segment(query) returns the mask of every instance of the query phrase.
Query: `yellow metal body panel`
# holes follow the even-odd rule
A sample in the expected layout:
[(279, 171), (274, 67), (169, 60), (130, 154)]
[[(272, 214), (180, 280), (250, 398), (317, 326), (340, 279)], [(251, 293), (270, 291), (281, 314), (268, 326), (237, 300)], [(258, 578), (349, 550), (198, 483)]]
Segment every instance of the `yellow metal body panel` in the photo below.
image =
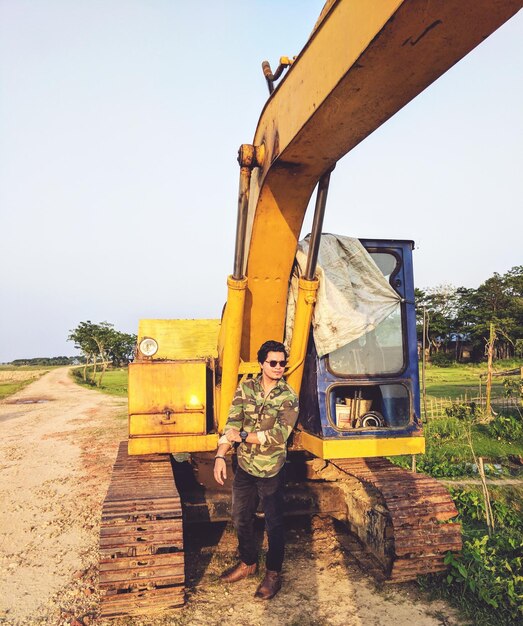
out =
[(198, 436), (180, 436), (164, 437), (160, 436), (152, 437), (131, 437), (128, 442), (128, 451), (130, 455), (157, 454), (201, 452), (207, 452), (216, 450), (218, 443), (218, 435), (213, 434)]
[(258, 361), (248, 362), (241, 361), (239, 365), (239, 371), (238, 369), (240, 375), (246, 375), (250, 374), (255, 375), (259, 374), (262, 370)]
[(152, 435), (188, 433), (205, 434), (206, 419), (203, 412), (170, 413), (168, 417), (164, 414), (148, 415), (129, 415), (129, 435)]
[(129, 365), (129, 424), (130, 434), (158, 434), (183, 433), (204, 434), (206, 427), (206, 395), (207, 369), (205, 361), (178, 361), (174, 362), (134, 362)]
[(220, 320), (213, 319), (193, 320), (180, 319), (172, 320), (145, 319), (139, 321), (138, 338), (138, 344), (145, 336), (155, 339), (158, 344), (158, 350), (152, 359), (157, 360), (169, 359), (169, 360), (206, 358), (210, 357), (217, 358), (217, 349)]
[(308, 451), (318, 457), (326, 460), (340, 458), (350, 458), (391, 456), (407, 454), (419, 454), (425, 452), (425, 437), (402, 437), (371, 439), (366, 438), (335, 440), (322, 439), (305, 432), (300, 432), (300, 444)]
[(269, 338), (279, 340), (283, 337), (288, 281), (305, 212), (312, 192), (321, 175), (518, 11), (522, 4), (522, 0), (448, 0), (441, 2), (410, 0), (338, 0), (329, 7), (308, 42), (269, 99), (263, 111), (252, 144), (265, 147), (264, 166), (254, 171), (251, 181), (247, 230), (245, 272), (248, 280), (242, 336), (241, 360), (252, 361), (261, 343)]

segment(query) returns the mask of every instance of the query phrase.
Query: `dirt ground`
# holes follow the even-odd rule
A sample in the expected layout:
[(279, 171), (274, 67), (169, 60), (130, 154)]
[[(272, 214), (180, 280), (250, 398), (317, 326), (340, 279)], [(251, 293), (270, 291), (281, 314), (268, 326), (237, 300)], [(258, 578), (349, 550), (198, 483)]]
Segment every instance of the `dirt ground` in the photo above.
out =
[(260, 576), (227, 586), (219, 581), (218, 574), (234, 561), (235, 539), (229, 525), (217, 524), (190, 528), (186, 534), (187, 603), (185, 607), (161, 616), (107, 621), (97, 617), (99, 594), (97, 586), (98, 534), (101, 507), (118, 444), (126, 435), (126, 401), (77, 386), (69, 377), (68, 368), (54, 369), (18, 393), (0, 403), (0, 624), (16, 626), (39, 625), (106, 626), (198, 625), (229, 624), (249, 626), (267, 625), (400, 626), (411, 623), (417, 626), (457, 626), (462, 623), (445, 603), (427, 601), (414, 584), (398, 586), (378, 585), (358, 567), (347, 549), (347, 536), (328, 519), (319, 518), (290, 520), (288, 526), (288, 547), (282, 591), (270, 602), (255, 601), (253, 595)]

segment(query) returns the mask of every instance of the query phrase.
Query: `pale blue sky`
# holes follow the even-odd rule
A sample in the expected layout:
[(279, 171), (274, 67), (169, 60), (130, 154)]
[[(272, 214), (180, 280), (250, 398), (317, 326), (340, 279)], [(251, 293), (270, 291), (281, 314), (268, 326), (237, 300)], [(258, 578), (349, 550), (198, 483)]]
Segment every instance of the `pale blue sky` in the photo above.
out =
[[(136, 332), (139, 318), (219, 317), (226, 294), (226, 278), (232, 268), (238, 180), (237, 149), (241, 143), (250, 143), (268, 92), (260, 67), (265, 58), (275, 67), (281, 55), (295, 56), (306, 41), (324, 0), (279, 1), (75, 0), (0, 0), (0, 191), (1, 265), (0, 362), (19, 358), (76, 353), (66, 334), (82, 320), (109, 321), (122, 331)], [(476, 287), (495, 271), (502, 273), (521, 263), (522, 197), (523, 19), (520, 13), (340, 162), (332, 177), (324, 230), (359, 237), (415, 239), (415, 283), (422, 288), (444, 283)]]

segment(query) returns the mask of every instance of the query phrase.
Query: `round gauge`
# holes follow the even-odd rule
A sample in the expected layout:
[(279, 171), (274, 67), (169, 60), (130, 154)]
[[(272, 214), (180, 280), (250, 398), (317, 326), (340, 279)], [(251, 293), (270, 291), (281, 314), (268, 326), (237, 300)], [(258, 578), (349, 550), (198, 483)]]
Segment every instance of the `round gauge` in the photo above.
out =
[(140, 341), (139, 348), (140, 351), (144, 356), (151, 357), (158, 351), (158, 344), (154, 339), (146, 337)]

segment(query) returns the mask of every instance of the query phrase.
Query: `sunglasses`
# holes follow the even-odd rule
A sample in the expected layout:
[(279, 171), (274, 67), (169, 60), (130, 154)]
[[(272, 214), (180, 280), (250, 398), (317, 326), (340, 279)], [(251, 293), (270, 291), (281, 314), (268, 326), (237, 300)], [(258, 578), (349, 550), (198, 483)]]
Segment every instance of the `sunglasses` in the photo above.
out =
[(270, 360), (272, 361), (265, 361), (267, 364), (268, 362), (271, 368), (275, 368), (278, 365), (282, 367), (285, 367), (287, 364), (287, 360), (283, 360), (279, 361), (275, 360)]

